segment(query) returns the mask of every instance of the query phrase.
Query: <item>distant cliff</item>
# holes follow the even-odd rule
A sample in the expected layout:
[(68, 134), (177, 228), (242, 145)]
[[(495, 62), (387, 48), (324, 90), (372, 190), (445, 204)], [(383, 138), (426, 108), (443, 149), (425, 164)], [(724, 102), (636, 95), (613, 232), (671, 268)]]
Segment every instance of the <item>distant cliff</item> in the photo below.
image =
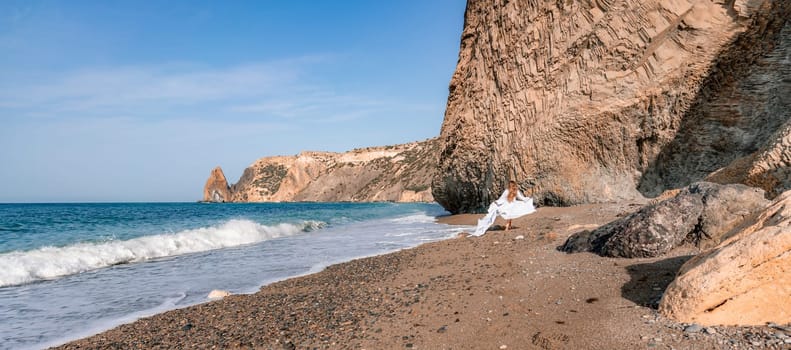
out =
[(761, 187), (771, 197), (790, 187), (791, 172), (791, 40), (791, 1), (751, 0), (718, 1), (688, 0), (539, 1), (529, 0), (468, 0), (457, 68), (450, 83), (448, 103), (440, 137), (439, 166), (432, 184), (434, 198), (452, 213), (480, 211), (502, 191), (509, 178), (534, 187), (537, 202), (554, 205), (638, 199), (654, 196), (667, 189), (681, 187), (702, 179), (723, 183), (738, 182)]
[(227, 202), (232, 200), (230, 192), (230, 187), (221, 168), (218, 166), (213, 169), (204, 187), (203, 201), (208, 202)]
[(398, 145), (357, 149), (343, 153), (321, 152), (303, 152), (295, 156), (284, 156), (266, 157), (259, 159), (246, 169), (237, 183), (226, 187), (228, 192), (225, 197), (219, 175), (213, 171), (204, 191), (204, 201), (245, 202), (300, 201), (343, 201), (364, 202), (371, 201), (426, 202), (433, 201), (429, 184), (436, 170), (437, 144), (436, 138), (424, 141)]

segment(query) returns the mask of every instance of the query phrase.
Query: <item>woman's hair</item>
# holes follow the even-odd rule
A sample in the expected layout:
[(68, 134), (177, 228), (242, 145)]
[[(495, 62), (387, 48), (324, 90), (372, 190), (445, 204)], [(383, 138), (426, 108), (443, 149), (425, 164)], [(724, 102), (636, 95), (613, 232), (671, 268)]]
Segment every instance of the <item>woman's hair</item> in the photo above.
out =
[(508, 202), (513, 202), (513, 201), (516, 197), (518, 190), (517, 184), (515, 181), (511, 180), (508, 185), (508, 193), (509, 191), (507, 198)]

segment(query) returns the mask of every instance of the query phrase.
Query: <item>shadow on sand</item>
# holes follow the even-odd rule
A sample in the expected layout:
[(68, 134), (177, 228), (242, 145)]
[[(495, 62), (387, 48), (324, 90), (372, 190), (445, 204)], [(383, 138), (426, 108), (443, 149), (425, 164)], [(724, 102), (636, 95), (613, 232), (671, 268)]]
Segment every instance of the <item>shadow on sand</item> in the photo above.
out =
[(685, 255), (666, 259), (650, 263), (628, 265), (626, 269), (630, 276), (630, 281), (623, 285), (621, 289), (621, 293), (623, 297), (634, 302), (639, 305), (652, 308), (657, 309), (662, 296), (667, 287), (674, 279), (681, 266), (695, 255)]

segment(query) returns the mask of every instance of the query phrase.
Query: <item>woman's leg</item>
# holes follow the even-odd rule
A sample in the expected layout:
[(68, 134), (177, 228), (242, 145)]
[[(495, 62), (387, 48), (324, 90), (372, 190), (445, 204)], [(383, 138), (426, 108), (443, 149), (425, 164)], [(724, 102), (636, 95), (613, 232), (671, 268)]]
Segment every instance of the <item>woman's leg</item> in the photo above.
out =
[(512, 220), (508, 220), (506, 224), (506, 228), (505, 229), (506, 231), (510, 230), (512, 222)]

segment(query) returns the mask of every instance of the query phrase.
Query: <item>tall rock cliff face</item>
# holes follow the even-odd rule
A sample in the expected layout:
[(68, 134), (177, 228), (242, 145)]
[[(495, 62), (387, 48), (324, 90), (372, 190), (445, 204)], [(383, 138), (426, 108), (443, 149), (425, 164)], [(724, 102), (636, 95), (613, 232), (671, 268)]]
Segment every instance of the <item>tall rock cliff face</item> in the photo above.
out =
[(230, 191), (230, 187), (222, 170), (220, 167), (215, 167), (212, 171), (204, 187), (203, 202), (228, 202), (232, 200), (232, 197)]
[(237, 202), (308, 201), (373, 201), (424, 202), (433, 201), (430, 186), (436, 167), (437, 143), (436, 138), (426, 141), (392, 146), (374, 147), (355, 150), (343, 153), (319, 152), (303, 152), (295, 156), (266, 157), (258, 160), (245, 170), (239, 181), (230, 187), (230, 201)]
[(556, 205), (644, 198), (700, 180), (721, 169), (721, 177), (709, 181), (759, 183), (769, 193), (779, 193), (788, 186), (789, 152), (787, 131), (791, 117), (789, 41), (791, 1), (752, 0), (708, 1), (678, 0), (538, 1), (534, 0), (468, 0), (458, 65), (450, 84), (448, 103), (440, 137), (439, 169), (432, 183), (434, 198), (453, 213), (479, 211), (497, 196), (510, 178), (534, 186), (536, 201)]

